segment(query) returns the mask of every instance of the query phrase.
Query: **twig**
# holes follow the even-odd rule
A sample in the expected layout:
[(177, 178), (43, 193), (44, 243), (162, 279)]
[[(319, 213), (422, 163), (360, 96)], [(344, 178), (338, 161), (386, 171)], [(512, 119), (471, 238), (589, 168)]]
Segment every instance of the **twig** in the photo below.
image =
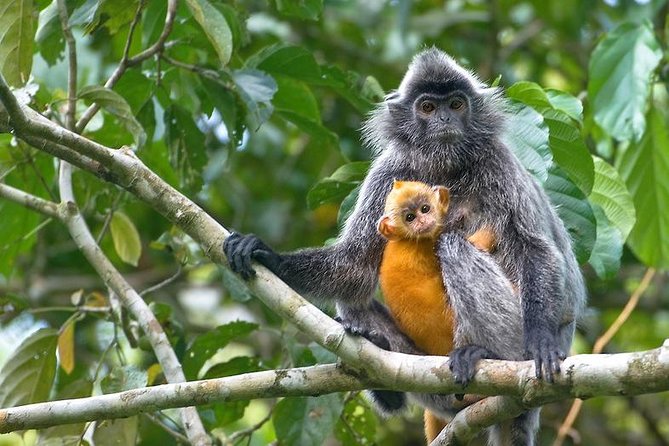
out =
[(164, 422), (154, 415), (150, 413), (143, 414), (151, 421), (163, 430), (169, 435), (175, 438), (179, 443), (187, 445), (190, 444), (189, 439), (181, 433), (176, 431), (168, 426)]
[(0, 183), (0, 196), (11, 201), (24, 206), (30, 209), (55, 219), (60, 219), (59, 208), (58, 204), (52, 202), (22, 191), (6, 184)]
[(162, 281), (154, 285), (147, 288), (139, 293), (140, 296), (143, 297), (168, 285), (175, 281), (178, 277), (179, 278), (183, 270), (182, 266), (179, 262), (177, 270), (174, 274)]
[[(131, 26), (126, 44), (124, 52), (124, 56), (112, 74), (106, 82), (104, 86), (110, 89), (114, 87), (118, 81), (128, 68), (137, 65), (163, 51), (165, 43), (172, 30), (177, 10), (177, 0), (167, 0), (167, 9), (164, 27), (162, 33), (154, 44), (145, 50), (132, 57), (128, 58), (129, 47), (135, 27)], [(92, 104), (86, 110), (76, 124), (75, 130), (80, 134), (85, 128), (93, 117), (99, 111), (100, 106), (96, 104)], [(141, 14), (141, 3), (132, 23), (136, 26), (135, 22)]]
[[(647, 289), (656, 273), (655, 268), (649, 268), (644, 275), (640, 283), (630, 297), (627, 303), (621, 312), (605, 333), (596, 340), (593, 349), (593, 354), (597, 354), (602, 352), (604, 348), (627, 320), (636, 307), (640, 298)], [(577, 398), (573, 403), (565, 419), (559, 429), (555, 440), (552, 446), (561, 446), (579, 414), (583, 404), (583, 400)]]
[(66, 127), (72, 131), (75, 127), (77, 72), (77, 63), (76, 44), (69, 25), (68, 13), (65, 0), (57, 0), (58, 10), (62, 29), (66, 42), (68, 50), (68, 84), (67, 99), (66, 122)]
[[(72, 184), (72, 166), (68, 163), (62, 161), (60, 170), (59, 181), (61, 200), (68, 212), (64, 213), (64, 222), (78, 247), (108, 286), (117, 294), (124, 304), (137, 320), (150, 342), (154, 352), (169, 382), (182, 382), (186, 379), (177, 357), (164, 331), (147, 305), (102, 252), (96, 243), (76, 205)], [(181, 409), (182, 421), (186, 432), (192, 444), (197, 445), (210, 445), (211, 442), (194, 407)]]
[(225, 444), (232, 445), (245, 437), (250, 436), (259, 429), (266, 423), (270, 420), (275, 406), (270, 407), (266, 416), (262, 419), (253, 425), (245, 429), (235, 432), (228, 437), (228, 442)]
[(96, 243), (99, 245), (107, 230), (110, 224), (114, 214), (119, 205), (121, 200), (125, 194), (124, 191), (121, 191), (116, 198), (112, 204), (110, 209), (106, 216), (101, 229), (96, 239)]

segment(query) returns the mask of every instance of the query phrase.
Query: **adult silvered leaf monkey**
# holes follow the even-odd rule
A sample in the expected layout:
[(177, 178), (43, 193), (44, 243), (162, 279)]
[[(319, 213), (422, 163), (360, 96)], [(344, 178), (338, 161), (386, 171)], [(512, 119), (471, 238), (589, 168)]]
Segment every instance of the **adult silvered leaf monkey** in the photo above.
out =
[[(255, 236), (234, 234), (226, 240), (224, 248), (232, 269), (248, 279), (253, 276), (252, 259), (262, 263), (294, 289), (310, 298), (334, 299), (343, 325), (351, 332), (366, 335), (372, 339), (385, 337), (393, 350), (405, 351), (405, 342), (381, 306), (372, 304), (385, 240), (375, 229), (383, 211), (384, 200), (396, 179), (446, 186), (452, 196), (445, 231), (437, 242), (436, 252), (440, 260), (444, 281), (455, 316), (455, 350), (451, 356), (451, 366), (460, 382), (465, 383), (473, 376), (475, 363), (482, 357), (493, 356), (508, 359), (534, 359), (537, 377), (551, 381), (570, 346), (577, 318), (585, 303), (585, 287), (567, 232), (543, 190), (526, 171), (501, 139), (505, 119), (504, 102), (497, 89), (489, 88), (443, 52), (433, 48), (416, 55), (396, 92), (389, 95), (370, 116), (363, 129), (363, 139), (375, 150), (375, 158), (363, 184), (355, 207), (336, 243), (327, 247), (309, 248), (288, 253), (276, 253)], [(479, 251), (466, 241), (464, 236), (484, 226), (492, 228), (497, 238), (497, 249), (490, 254)], [(538, 411), (517, 419), (516, 444), (531, 444)]]

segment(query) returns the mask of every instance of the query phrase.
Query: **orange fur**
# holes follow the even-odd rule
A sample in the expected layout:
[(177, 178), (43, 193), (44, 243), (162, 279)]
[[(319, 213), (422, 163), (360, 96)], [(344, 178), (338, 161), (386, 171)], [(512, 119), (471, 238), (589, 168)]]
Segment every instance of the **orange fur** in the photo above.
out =
[[(442, 187), (432, 187), (420, 182), (406, 182), (396, 181), (386, 200), (385, 212), (379, 223), (379, 232), (388, 239), (380, 269), (380, 284), (387, 306), (400, 328), (422, 350), (431, 355), (447, 355), (453, 350), (454, 317), (443, 282), (438, 260), (434, 250), (434, 244), (441, 231), (449, 200), (448, 191)], [(467, 239), (479, 249), (489, 251), (497, 244), (494, 232), (487, 227), (479, 230)], [(426, 437), (429, 443), (436, 437), (447, 423), (427, 410), (424, 415)], [(432, 212), (421, 215), (420, 208), (428, 203)], [(406, 221), (407, 212), (417, 216), (411, 223)]]

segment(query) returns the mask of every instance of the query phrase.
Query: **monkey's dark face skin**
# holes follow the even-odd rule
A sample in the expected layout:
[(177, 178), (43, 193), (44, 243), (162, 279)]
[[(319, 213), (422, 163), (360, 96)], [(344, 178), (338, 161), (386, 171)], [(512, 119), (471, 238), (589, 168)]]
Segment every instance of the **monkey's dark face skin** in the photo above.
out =
[(417, 126), (422, 131), (424, 140), (446, 143), (451, 143), (460, 140), (463, 136), (467, 128), (470, 115), (469, 102), (464, 93), (457, 91), (447, 95), (422, 94), (417, 97), (413, 105), (414, 120)]

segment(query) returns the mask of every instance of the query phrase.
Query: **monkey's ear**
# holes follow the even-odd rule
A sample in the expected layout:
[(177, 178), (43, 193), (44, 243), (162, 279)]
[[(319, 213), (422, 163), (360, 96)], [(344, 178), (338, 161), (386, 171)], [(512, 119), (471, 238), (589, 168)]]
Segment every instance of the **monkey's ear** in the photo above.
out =
[(399, 114), (403, 111), (403, 105), (401, 101), (401, 97), (400, 93), (396, 91), (386, 96), (384, 101), (386, 105), (391, 116), (395, 116)]
[(399, 189), (403, 186), (405, 182), (400, 180), (394, 179), (393, 182), (393, 189)]
[(438, 195), (439, 202), (440, 202), (442, 206), (447, 207), (450, 201), (450, 194), (447, 188), (443, 186), (434, 186), (433, 189)]
[(388, 240), (394, 240), (400, 237), (396, 234), (396, 228), (392, 225), (390, 217), (384, 214), (379, 221), (378, 226), (378, 232)]

